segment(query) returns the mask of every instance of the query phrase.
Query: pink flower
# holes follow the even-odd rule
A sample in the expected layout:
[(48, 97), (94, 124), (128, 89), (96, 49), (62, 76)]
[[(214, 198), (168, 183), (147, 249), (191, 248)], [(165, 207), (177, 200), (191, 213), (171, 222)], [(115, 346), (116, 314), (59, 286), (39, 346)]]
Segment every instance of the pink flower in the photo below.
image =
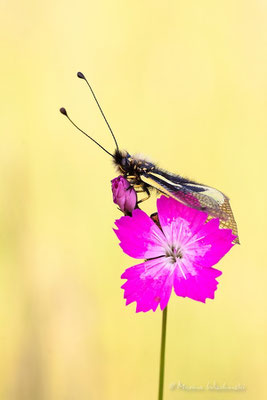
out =
[(123, 176), (119, 176), (111, 181), (112, 185), (113, 199), (114, 203), (118, 205), (122, 211), (127, 213), (131, 213), (135, 207), (137, 202), (137, 195), (134, 189), (130, 184)]
[(158, 216), (162, 231), (146, 213), (139, 209), (133, 210), (132, 217), (124, 216), (115, 222), (118, 229), (115, 232), (120, 241), (120, 245), (125, 253), (132, 257), (146, 260), (142, 263), (129, 268), (120, 277), (127, 280), (122, 286), (127, 305), (135, 301), (137, 302), (136, 312), (151, 310), (155, 311), (159, 304), (162, 311), (168, 303), (173, 287), (176, 295), (203, 302), (208, 298), (213, 299), (217, 284), (216, 278), (221, 275), (221, 271), (211, 268), (232, 248), (235, 237), (229, 229), (219, 229), (219, 219), (213, 219), (206, 223), (207, 213), (188, 207), (173, 199), (162, 196), (157, 202)]

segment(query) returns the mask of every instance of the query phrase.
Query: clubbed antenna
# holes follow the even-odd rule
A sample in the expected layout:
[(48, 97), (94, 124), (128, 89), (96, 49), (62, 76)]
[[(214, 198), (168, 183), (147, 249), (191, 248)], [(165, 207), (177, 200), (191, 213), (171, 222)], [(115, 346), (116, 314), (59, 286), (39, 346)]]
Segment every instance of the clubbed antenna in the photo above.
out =
[(77, 75), (78, 78), (85, 80), (92, 94), (103, 117), (110, 131), (115, 143), (117, 150), (119, 150), (118, 144), (114, 134), (109, 124), (101, 107), (99, 103), (91, 86), (86, 78), (82, 72), (78, 72)]
[(76, 125), (68, 115), (66, 110), (63, 106), (60, 110), (61, 114), (62, 114), (67, 117), (67, 118), (71, 123), (73, 126), (90, 139), (95, 143), (103, 150), (108, 154), (114, 158), (113, 154), (112, 154), (109, 152), (101, 145), (94, 139), (81, 129)]

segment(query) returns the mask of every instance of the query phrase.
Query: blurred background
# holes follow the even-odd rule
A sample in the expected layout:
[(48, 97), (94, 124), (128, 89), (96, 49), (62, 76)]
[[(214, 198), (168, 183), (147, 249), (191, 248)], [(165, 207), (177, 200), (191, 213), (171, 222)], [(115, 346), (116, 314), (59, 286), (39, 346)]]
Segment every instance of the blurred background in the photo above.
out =
[[(241, 246), (235, 246), (216, 267), (223, 271), (215, 298), (204, 304), (172, 295), (169, 305), (166, 360), (165, 399), (264, 399), (267, 394), (265, 377), (267, 348), (266, 277), (266, 185), (267, 29), (267, 3), (263, 0), (211, 1), (134, 1), (25, 1), (1, 0), (1, 61), (0, 230), (1, 234), (0, 303), (0, 400), (82, 400), (157, 399), (161, 311), (135, 314), (135, 304), (125, 307), (120, 276), (124, 270), (137, 262), (122, 253), (112, 229), (120, 214), (112, 202), (110, 182), (116, 175), (109, 156), (75, 130), (59, 112), (59, 107), (65, 106), (74, 120), (110, 151), (114, 151), (114, 143), (85, 83), (75, 76), (80, 69), (87, 76), (95, 91), (121, 146), (131, 153), (140, 152), (147, 155), (161, 167), (215, 187), (228, 194), (239, 228)], [(247, 390), (226, 392), (170, 390), (170, 385), (179, 383), (190, 386), (203, 386), (211, 384), (234, 386), (243, 385)], [(148, 206), (155, 210), (155, 197)]]

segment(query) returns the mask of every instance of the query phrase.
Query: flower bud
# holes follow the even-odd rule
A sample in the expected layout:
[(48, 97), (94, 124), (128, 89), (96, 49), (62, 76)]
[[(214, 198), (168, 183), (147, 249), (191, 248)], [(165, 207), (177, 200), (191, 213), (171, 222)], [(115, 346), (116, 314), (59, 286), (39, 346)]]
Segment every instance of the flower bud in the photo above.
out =
[(126, 213), (131, 213), (136, 206), (137, 202), (137, 195), (134, 189), (130, 184), (123, 176), (119, 176), (111, 181), (112, 185), (113, 200), (115, 204), (117, 204), (122, 211)]

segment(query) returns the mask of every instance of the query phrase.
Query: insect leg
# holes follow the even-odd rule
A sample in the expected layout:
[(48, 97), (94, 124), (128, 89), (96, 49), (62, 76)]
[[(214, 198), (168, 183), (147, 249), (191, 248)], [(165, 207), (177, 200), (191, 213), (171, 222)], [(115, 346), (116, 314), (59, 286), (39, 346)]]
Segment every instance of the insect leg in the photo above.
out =
[(134, 182), (136, 181), (136, 176), (132, 175), (129, 175), (125, 176), (125, 177), (131, 185), (135, 183)]
[(139, 184), (141, 185), (134, 185), (134, 190), (135, 188), (136, 193), (141, 193), (146, 192), (143, 187), (143, 185)]
[[(133, 185), (133, 184), (129, 186), (126, 190), (126, 191), (131, 189), (134, 188), (135, 192), (138, 193), (142, 193), (144, 192), (143, 185)], [(139, 189), (140, 189), (141, 187), (141, 190), (136, 190)]]
[(146, 187), (140, 192), (139, 193), (143, 192), (147, 193), (147, 196), (144, 198), (138, 201), (137, 204), (141, 204), (140, 203), (145, 201), (149, 199), (151, 195), (147, 187)]

